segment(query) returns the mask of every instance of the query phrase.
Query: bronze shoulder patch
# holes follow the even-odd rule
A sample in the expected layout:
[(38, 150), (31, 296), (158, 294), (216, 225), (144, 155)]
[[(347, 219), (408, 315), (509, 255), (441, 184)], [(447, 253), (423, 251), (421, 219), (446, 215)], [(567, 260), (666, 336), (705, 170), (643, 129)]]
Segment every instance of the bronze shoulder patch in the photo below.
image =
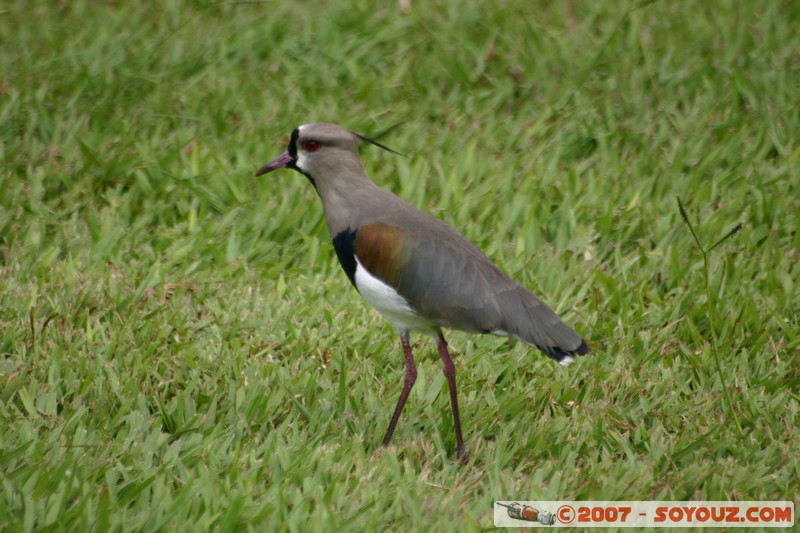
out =
[(399, 272), (404, 267), (409, 255), (405, 249), (406, 239), (402, 229), (381, 223), (372, 223), (360, 227), (357, 232), (355, 242), (355, 254), (361, 264), (373, 275), (391, 285), (396, 285)]

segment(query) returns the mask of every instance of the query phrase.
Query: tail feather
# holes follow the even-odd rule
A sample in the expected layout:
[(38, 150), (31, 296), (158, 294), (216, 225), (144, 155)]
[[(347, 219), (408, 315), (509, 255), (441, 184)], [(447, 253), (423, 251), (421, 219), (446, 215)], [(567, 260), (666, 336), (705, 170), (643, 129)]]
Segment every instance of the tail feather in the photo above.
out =
[(534, 345), (550, 357), (563, 366), (567, 366), (576, 361), (574, 355), (584, 355), (589, 352), (589, 348), (585, 340), (581, 339), (581, 344), (575, 350), (567, 352), (562, 349), (557, 347), (553, 347)]
[(504, 322), (502, 330), (509, 335), (536, 347), (548, 356), (565, 366), (575, 361), (575, 356), (587, 354), (590, 350), (585, 340), (569, 326), (561, 320), (557, 314), (535, 294), (520, 286), (516, 290), (505, 293), (504, 298)]

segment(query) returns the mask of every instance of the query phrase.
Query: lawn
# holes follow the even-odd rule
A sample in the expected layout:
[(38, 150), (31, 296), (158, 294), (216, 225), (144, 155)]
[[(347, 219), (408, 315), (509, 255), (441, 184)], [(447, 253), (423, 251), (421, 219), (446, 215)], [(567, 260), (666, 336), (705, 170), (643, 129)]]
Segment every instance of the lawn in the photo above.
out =
[[(787, 1), (508, 2), (246, 2), (53, 1), (5, 3), (0, 14), (0, 531), (181, 531), (482, 530), (492, 528), (493, 500), (800, 500), (800, 79), (800, 3)], [(337, 265), (319, 200), (306, 179), (288, 170), (254, 178), (255, 170), (282, 152), (294, 126), (315, 121), (335, 122), (387, 144), (404, 158), (365, 144), (361, 159), (375, 182), (458, 228), (519, 282), (537, 292), (588, 340), (593, 352), (568, 369), (507, 338), (451, 333), (469, 462), (459, 465), (446, 383), (433, 341), (415, 336), (419, 376), (389, 449), (379, 446), (403, 383), (404, 362), (396, 331), (361, 300)]]

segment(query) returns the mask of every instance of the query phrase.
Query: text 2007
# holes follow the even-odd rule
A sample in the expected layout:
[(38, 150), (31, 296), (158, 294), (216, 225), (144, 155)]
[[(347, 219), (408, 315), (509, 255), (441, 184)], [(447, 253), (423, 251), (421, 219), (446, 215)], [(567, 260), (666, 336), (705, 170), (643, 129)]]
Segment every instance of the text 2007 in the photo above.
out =
[(625, 522), (631, 511), (631, 507), (582, 507), (577, 508), (577, 521), (586, 523), (601, 522)]

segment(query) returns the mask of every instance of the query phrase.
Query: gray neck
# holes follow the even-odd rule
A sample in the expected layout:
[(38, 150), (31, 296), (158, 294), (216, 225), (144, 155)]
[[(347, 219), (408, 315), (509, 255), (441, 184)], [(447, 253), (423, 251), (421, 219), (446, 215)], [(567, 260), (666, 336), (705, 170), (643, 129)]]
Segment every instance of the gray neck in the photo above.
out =
[(347, 229), (356, 229), (362, 225), (378, 219), (382, 210), (386, 208), (390, 209), (393, 204), (400, 200), (389, 192), (375, 185), (367, 176), (365, 172), (351, 174), (345, 178), (320, 180), (316, 182), (317, 191), (321, 199), (323, 206), (329, 231), (332, 238)]

